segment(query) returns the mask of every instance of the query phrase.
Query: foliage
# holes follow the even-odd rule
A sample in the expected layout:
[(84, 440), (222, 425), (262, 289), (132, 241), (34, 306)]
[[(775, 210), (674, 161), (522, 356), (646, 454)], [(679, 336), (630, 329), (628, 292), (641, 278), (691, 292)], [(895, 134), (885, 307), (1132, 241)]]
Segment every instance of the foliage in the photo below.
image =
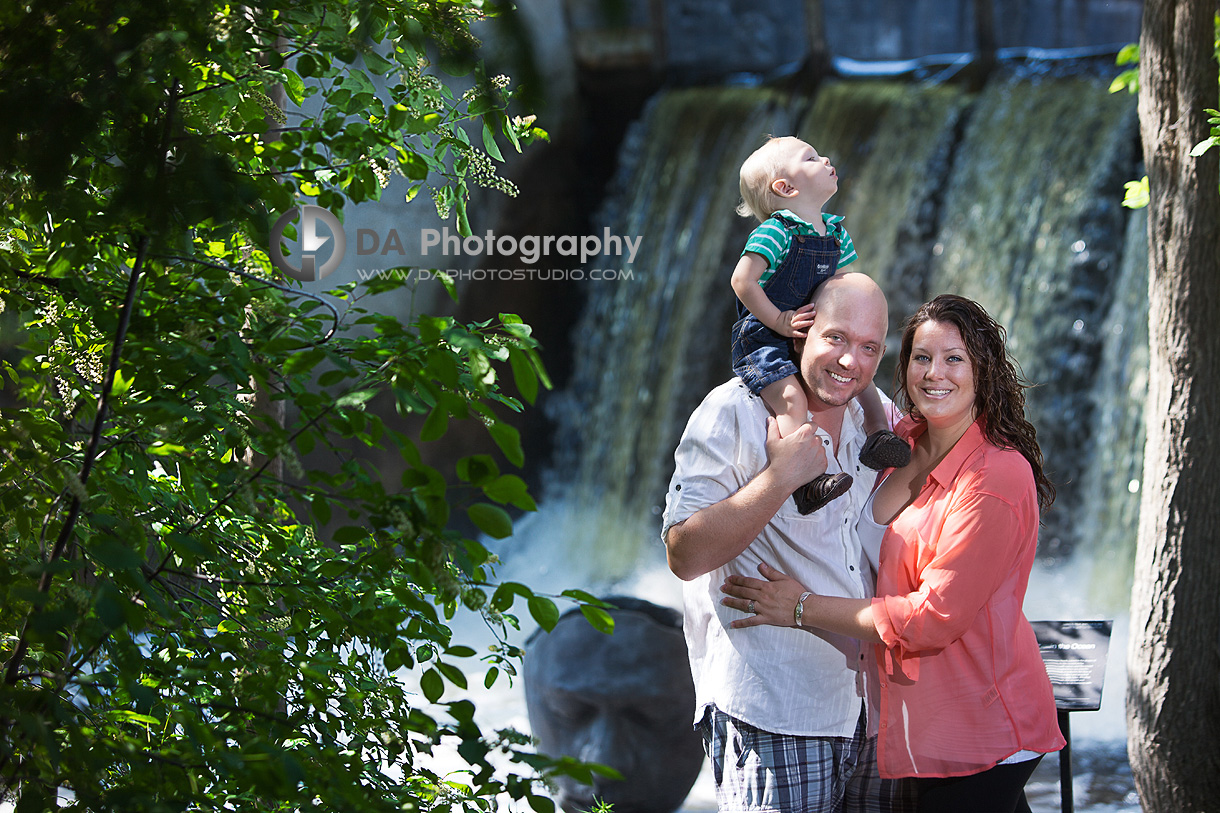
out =
[[(1131, 94), (1137, 94), (1139, 90), (1139, 44), (1133, 43), (1125, 46), (1120, 50), (1116, 58), (1116, 64), (1120, 66), (1128, 65), (1135, 66), (1123, 69), (1113, 80), (1108, 91), (1114, 93), (1125, 90)], [(1134, 209), (1145, 208), (1150, 200), (1147, 175), (1139, 180), (1126, 182), (1123, 206)], [(1189, 154), (1193, 157), (1198, 157), (1214, 146), (1220, 146), (1220, 109), (1204, 108), (1209, 115), (1208, 122), (1211, 126), (1211, 135), (1194, 146)], [(1215, 27), (1214, 50), (1217, 61), (1220, 62), (1220, 11), (1215, 14)]]
[[(380, 196), (384, 172), (398, 170), (468, 230), (465, 207), (471, 180), (504, 188), (485, 167), (501, 155), (497, 138), (518, 147), (536, 135), (530, 120), (510, 117), (508, 88), (478, 67), (468, 23), (495, 10), (480, 0), (421, 3), (266, 0), (231, 6), (217, 0), (32, 1), (0, 7), (0, 281), (4, 421), (0, 423), (0, 658), (0, 785), (22, 811), (52, 809), (55, 796), (76, 810), (489, 810), (505, 795), (545, 812), (554, 805), (538, 793), (539, 772), (588, 769), (535, 756), (517, 732), (480, 730), (471, 703), (457, 694), (476, 667), (490, 687), (520, 653), (502, 641), (520, 603), (547, 629), (559, 615), (553, 598), (494, 578), (495, 556), (451, 526), (455, 512), (494, 538), (511, 533), (510, 511), (534, 508), (522, 479), (501, 466), (523, 464), (519, 434), (504, 418), (549, 385), (528, 326), (510, 314), (474, 325), (423, 315), (407, 326), (370, 308), (368, 298), (403, 284), (386, 278), (316, 296), (276, 278), (266, 252), (270, 221), (306, 196), (331, 209)], [(441, 438), (456, 419), (482, 424), (501, 455), (472, 454), (445, 472), (425, 462), (420, 445)], [(452, 633), (458, 612), (482, 617), (502, 642), (481, 655)], [(393, 483), (352, 450), (365, 446), (402, 456), (405, 473)], [(456, 97), (430, 70), (473, 76), (473, 91)], [(367, 408), (374, 403), (415, 419), (416, 436)], [(451, 772), (430, 756), (446, 743), (456, 747), (463, 767)], [(568, 590), (589, 616), (603, 619), (592, 596)], [(503, 390), (510, 373), (521, 399)]]

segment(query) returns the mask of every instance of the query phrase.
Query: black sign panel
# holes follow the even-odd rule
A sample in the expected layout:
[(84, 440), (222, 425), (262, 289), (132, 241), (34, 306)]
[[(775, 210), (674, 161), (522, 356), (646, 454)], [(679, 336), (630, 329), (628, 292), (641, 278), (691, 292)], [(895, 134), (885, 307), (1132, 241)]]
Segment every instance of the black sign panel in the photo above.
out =
[(1040, 649), (1041, 655), (1053, 688), (1057, 708), (1066, 711), (1094, 711), (1100, 709), (1106, 661), (1113, 622), (1109, 620), (1096, 621), (1031, 621)]

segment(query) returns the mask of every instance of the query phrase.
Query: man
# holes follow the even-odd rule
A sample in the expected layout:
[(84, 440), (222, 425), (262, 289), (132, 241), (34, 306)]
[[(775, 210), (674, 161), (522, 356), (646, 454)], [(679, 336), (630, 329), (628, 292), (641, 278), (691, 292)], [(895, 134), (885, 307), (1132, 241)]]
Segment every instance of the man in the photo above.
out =
[[(684, 581), (684, 627), (696, 692), (696, 720), (712, 762), (720, 811), (907, 811), (906, 784), (881, 780), (876, 769), (875, 714), (865, 714), (865, 670), (873, 659), (855, 639), (788, 627), (729, 628), (740, 612), (721, 605), (720, 586), (729, 572), (757, 576), (761, 561), (786, 573), (818, 593), (864, 598), (872, 595), (873, 577), (854, 528), (874, 481), (857, 460), (865, 437), (862, 411), (853, 398), (871, 384), (884, 350), (889, 315), (884, 295), (872, 280), (861, 274), (837, 274), (815, 292), (816, 317), (804, 340), (794, 340), (800, 376), (812, 421), (783, 438), (763, 402), (736, 378), (713, 390), (691, 417), (678, 448), (662, 531), (671, 570)], [(849, 492), (812, 515), (800, 515), (789, 495), (822, 471), (852, 473), (855, 482)]]

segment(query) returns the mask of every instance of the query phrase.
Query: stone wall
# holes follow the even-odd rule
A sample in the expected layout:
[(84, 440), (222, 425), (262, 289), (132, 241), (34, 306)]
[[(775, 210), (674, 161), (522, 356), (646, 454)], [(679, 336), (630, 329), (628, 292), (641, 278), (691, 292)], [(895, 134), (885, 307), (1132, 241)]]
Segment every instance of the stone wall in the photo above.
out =
[[(792, 70), (806, 57), (808, 34), (805, 11), (820, 4), (805, 0), (633, 0), (563, 0), (579, 63), (594, 70), (609, 63), (622, 68), (626, 62), (660, 71), (669, 80), (680, 84), (712, 83), (737, 74), (768, 75)], [(974, 49), (974, 0), (821, 0), (828, 45), (832, 55), (860, 60), (903, 60), (939, 54), (968, 52)], [(993, 0), (997, 46), (1057, 49), (1118, 46), (1138, 39), (1142, 0)]]
[[(935, 54), (967, 52), (974, 47), (973, 0), (823, 0), (828, 40), (832, 54), (866, 60), (908, 59)], [(1142, 0), (996, 0), (994, 7), (997, 47), (1028, 47), (1057, 49), (1126, 44), (1138, 40)]]

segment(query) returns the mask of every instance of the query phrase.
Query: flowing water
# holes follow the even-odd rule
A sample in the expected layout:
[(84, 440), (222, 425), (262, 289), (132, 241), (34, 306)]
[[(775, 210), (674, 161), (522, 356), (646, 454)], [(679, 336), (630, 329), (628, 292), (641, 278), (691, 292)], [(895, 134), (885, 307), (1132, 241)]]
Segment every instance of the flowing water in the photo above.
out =
[[(840, 174), (840, 190), (827, 209), (844, 215), (862, 259), (853, 267), (878, 279), (891, 301), (890, 350), (894, 351), (902, 317), (935, 293), (955, 292), (977, 299), (1009, 330), (1009, 347), (1032, 382), (1028, 405), (1060, 497), (1045, 519), (1026, 615), (1048, 619), (1116, 618), (1102, 712), (1075, 714), (1077, 808), (1096, 811), (1138, 809), (1125, 759), (1123, 717), (1125, 634), (1143, 442), (1141, 411), (1146, 384), (1146, 244), (1142, 215), (1121, 209), (1122, 182), (1137, 176), (1135, 109), (1131, 97), (1106, 94), (1105, 82), (1082, 75), (1009, 76), (991, 80), (980, 92), (886, 80), (855, 80), (824, 84), (813, 99), (757, 88), (693, 89), (660, 93), (625, 138), (616, 178), (593, 231), (644, 237), (627, 279), (590, 283), (588, 302), (572, 338), (575, 363), (571, 385), (548, 402), (557, 427), (556, 452), (542, 489), (539, 512), (523, 519), (503, 551), (503, 575), (542, 590), (577, 587), (597, 592), (629, 592), (662, 604), (681, 606), (678, 582), (667, 571), (657, 530), (674, 449), (689, 414), (711, 387), (729, 377), (728, 338), (733, 298), (727, 279), (752, 223), (735, 215), (738, 166), (767, 134), (797, 134), (833, 160)], [(1039, 810), (1058, 810), (1057, 766), (1051, 757), (1036, 775), (1030, 789)], [(715, 808), (703, 779), (687, 802), (687, 810)], [(522, 722), (521, 701), (505, 697), (503, 714)], [(877, 382), (890, 390), (892, 353)], [(602, 267), (621, 267), (620, 257), (605, 257)]]

